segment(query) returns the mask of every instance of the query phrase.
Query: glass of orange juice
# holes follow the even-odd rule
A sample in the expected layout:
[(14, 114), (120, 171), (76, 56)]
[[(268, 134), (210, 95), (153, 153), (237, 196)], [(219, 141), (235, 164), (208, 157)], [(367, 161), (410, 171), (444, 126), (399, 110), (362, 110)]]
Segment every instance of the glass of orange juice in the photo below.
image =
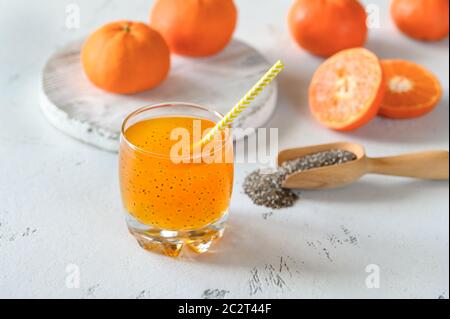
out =
[(234, 166), (233, 161), (233, 140), (228, 129), (218, 133), (210, 143), (198, 143), (202, 136), (218, 122), (222, 119), (222, 115), (199, 105), (184, 103), (169, 103), (141, 108), (128, 116), (124, 121), (121, 134), (119, 164), (120, 187), (129, 230), (143, 248), (152, 251), (156, 250), (170, 256), (178, 256), (184, 247), (188, 247), (198, 253), (206, 252), (210, 247), (212, 242), (222, 236), (228, 214), (228, 210), (233, 187)]

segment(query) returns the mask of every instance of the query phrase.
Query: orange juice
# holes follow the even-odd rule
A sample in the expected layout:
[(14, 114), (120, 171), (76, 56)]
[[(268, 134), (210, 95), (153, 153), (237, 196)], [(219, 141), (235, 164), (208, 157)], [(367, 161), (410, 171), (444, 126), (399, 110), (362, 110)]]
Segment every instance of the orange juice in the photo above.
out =
[[(198, 230), (219, 220), (228, 210), (233, 184), (233, 163), (224, 161), (209, 163), (204, 161), (185, 163), (174, 163), (170, 156), (172, 147), (178, 142), (170, 137), (174, 129), (183, 128), (190, 132), (190, 136), (194, 135), (194, 120), (200, 121), (202, 130), (212, 128), (215, 124), (212, 120), (192, 117), (165, 116), (147, 119), (134, 123), (123, 131), (123, 139), (120, 151), (120, 180), (123, 202), (128, 213), (141, 223), (161, 230), (178, 231)], [(224, 140), (224, 148), (230, 148)]]

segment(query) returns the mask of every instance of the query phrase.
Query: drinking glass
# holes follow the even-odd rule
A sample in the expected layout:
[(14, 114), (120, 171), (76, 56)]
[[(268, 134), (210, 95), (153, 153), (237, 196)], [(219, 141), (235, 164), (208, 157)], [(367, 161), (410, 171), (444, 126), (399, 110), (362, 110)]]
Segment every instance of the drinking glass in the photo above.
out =
[(158, 251), (170, 256), (178, 256), (184, 247), (188, 247), (198, 253), (206, 252), (210, 247), (212, 242), (223, 235), (233, 186), (234, 165), (233, 160), (233, 140), (229, 129), (224, 130), (214, 136), (213, 143), (198, 143), (198, 138), (202, 136), (221, 119), (222, 115), (203, 106), (186, 103), (168, 103), (141, 108), (130, 114), (124, 121), (121, 132), (119, 162), (119, 174), (122, 199), (125, 210), (128, 229), (145, 250)]

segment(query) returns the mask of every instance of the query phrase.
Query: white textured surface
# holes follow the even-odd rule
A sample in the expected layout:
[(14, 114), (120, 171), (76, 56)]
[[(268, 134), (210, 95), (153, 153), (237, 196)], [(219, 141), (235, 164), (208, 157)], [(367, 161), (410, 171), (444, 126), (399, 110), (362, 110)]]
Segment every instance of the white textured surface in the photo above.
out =
[[(335, 191), (305, 192), (302, 200), (294, 208), (268, 214), (270, 210), (255, 207), (241, 192), (243, 177), (255, 166), (238, 164), (230, 225), (223, 240), (215, 248), (216, 253), (193, 259), (175, 260), (144, 252), (127, 233), (121, 211), (116, 170), (117, 156), (79, 143), (51, 127), (39, 111), (39, 88), (42, 68), (49, 55), (57, 48), (108, 21), (123, 18), (146, 20), (151, 1), (120, 1), (80, 0), (81, 29), (69, 30), (64, 27), (66, 5), (74, 1), (50, 1), (0, 0), (0, 108), (0, 297), (58, 297), (79, 298), (121, 297), (130, 298), (165, 297), (203, 297), (209, 295), (232, 297), (435, 297), (449, 297), (449, 207), (448, 182), (439, 183), (380, 177), (368, 177), (352, 187)], [(280, 147), (285, 147), (346, 140), (364, 144), (370, 156), (387, 155), (410, 151), (449, 148), (448, 92), (448, 41), (434, 44), (417, 43), (402, 36), (395, 30), (386, 13), (388, 1), (375, 1), (382, 5), (382, 28), (372, 30), (368, 46), (385, 58), (408, 58), (423, 64), (438, 74), (445, 89), (443, 101), (433, 113), (416, 120), (399, 122), (379, 119), (354, 133), (336, 133), (323, 128), (314, 122), (308, 111), (306, 95), (309, 79), (321, 60), (308, 55), (296, 47), (290, 39), (286, 27), (285, 17), (291, 1), (263, 2), (259, 0), (238, 0), (240, 21), (236, 36), (245, 39), (272, 60), (282, 58), (288, 67), (279, 79), (280, 95), (277, 112), (268, 126), (280, 128)], [(365, 267), (369, 264), (378, 264), (381, 272), (381, 289), (367, 289)], [(81, 280), (79, 289), (70, 289), (65, 286), (67, 264), (77, 264), (80, 268)]]
[[(235, 104), (261, 77), (272, 65), (259, 52), (242, 41), (235, 39), (221, 53), (212, 57), (199, 59), (190, 59), (173, 55), (169, 77), (158, 88), (133, 95), (120, 95), (108, 93), (92, 85), (83, 72), (80, 59), (80, 53), (83, 41), (77, 40), (67, 44), (52, 55), (44, 67), (42, 84), (41, 109), (49, 121), (57, 128), (71, 136), (82, 141), (109, 151), (118, 151), (121, 124), (126, 115), (143, 106), (178, 101), (187, 101), (209, 107), (223, 114), (227, 113)], [(276, 108), (277, 86), (275, 81), (256, 98), (251, 108), (244, 111), (234, 124), (234, 128), (257, 128), (267, 123)]]

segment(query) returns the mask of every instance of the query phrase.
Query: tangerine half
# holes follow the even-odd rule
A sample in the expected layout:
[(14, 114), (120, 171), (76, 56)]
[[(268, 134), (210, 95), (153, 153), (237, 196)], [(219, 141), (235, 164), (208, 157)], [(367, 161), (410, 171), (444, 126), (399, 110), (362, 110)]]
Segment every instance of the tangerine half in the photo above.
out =
[(379, 114), (386, 117), (400, 119), (419, 117), (433, 110), (439, 102), (442, 96), (442, 89), (439, 80), (430, 72), (421, 66), (412, 62), (401, 60), (384, 60), (381, 62), (386, 79), (386, 92), (380, 108)]
[(380, 61), (376, 55), (367, 49), (361, 48), (355, 48), (342, 51), (334, 55), (325, 61), (316, 71), (311, 82), (309, 90), (309, 102), (312, 113), (317, 120), (322, 124), (332, 129), (344, 131), (352, 130), (360, 127), (364, 125), (374, 118), (378, 113), (385, 89), (383, 73)]

